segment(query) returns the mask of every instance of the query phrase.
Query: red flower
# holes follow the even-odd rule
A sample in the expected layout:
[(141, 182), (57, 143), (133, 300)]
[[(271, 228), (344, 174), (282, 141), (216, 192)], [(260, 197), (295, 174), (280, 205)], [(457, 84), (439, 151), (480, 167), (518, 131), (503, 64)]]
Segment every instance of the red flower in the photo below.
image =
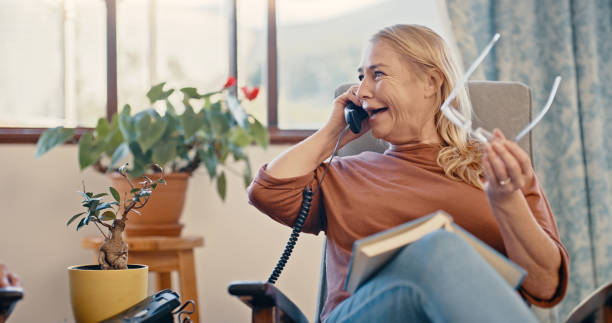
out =
[(232, 86), (236, 84), (237, 82), (235, 78), (236, 77), (230, 76), (227, 80), (223, 88), (225, 88), (224, 89)]
[(245, 86), (241, 88), (246, 98), (250, 101), (254, 100), (257, 96), (259, 92), (259, 88), (257, 87), (253, 87), (249, 89), (249, 88)]

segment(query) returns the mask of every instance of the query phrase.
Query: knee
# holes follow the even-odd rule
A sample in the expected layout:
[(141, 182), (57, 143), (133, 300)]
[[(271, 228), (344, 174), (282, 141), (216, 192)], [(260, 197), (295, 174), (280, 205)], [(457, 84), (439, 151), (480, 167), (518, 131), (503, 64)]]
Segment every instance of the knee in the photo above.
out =
[(459, 265), (458, 259), (466, 260), (471, 258), (471, 254), (475, 253), (472, 247), (464, 240), (456, 234), (445, 230), (437, 230), (427, 235), (415, 242), (402, 249), (394, 261), (405, 269), (407, 265), (414, 271), (423, 274), (432, 274), (439, 273), (440, 268), (450, 269), (454, 266)]
[(424, 252), (430, 253), (430, 255), (438, 252), (442, 250), (452, 250), (464, 248), (468, 244), (460, 236), (455, 233), (449, 231), (443, 230), (436, 230), (426, 235), (417, 241), (411, 244)]

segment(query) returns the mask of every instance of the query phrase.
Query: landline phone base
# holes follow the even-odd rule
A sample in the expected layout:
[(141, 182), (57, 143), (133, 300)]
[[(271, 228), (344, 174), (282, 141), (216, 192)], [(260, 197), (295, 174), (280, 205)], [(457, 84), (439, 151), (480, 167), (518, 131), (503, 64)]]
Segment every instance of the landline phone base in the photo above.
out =
[(183, 314), (190, 314), (194, 313), (183, 309), (189, 304), (195, 307), (195, 303), (190, 300), (181, 306), (178, 310), (174, 311), (181, 303), (179, 299), (179, 295), (175, 292), (169, 289), (165, 289), (150, 296), (128, 309), (107, 319), (102, 321), (102, 323), (174, 323), (174, 315), (178, 313), (178, 318), (179, 322), (192, 322), (189, 318), (180, 319)]

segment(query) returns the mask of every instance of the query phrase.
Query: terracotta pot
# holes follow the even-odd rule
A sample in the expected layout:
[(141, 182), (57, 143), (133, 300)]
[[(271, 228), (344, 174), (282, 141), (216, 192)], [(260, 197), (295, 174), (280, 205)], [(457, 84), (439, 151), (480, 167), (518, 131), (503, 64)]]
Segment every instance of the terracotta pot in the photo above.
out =
[[(189, 177), (189, 173), (170, 173), (164, 175), (167, 185), (161, 184), (157, 186), (150, 200), (145, 207), (137, 210), (142, 214), (130, 213), (125, 232), (129, 236), (179, 236), (183, 226), (179, 221), (183, 209)], [(126, 180), (118, 173), (113, 173), (111, 176), (112, 186), (121, 194), (122, 203), (126, 193), (129, 195), (130, 187)], [(151, 179), (158, 179), (159, 175), (155, 174), (147, 175)], [(143, 178), (139, 178), (131, 180), (135, 183), (141, 182)]]
[(124, 311), (147, 297), (148, 269), (147, 265), (128, 265), (128, 269), (122, 270), (101, 270), (98, 265), (68, 266), (71, 303), (75, 320), (80, 323), (98, 322)]

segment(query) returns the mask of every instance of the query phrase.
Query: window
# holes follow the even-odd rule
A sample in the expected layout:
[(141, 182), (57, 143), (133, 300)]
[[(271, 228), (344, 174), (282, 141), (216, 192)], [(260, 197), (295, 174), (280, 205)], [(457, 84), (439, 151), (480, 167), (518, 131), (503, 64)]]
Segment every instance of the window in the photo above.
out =
[[(398, 23), (417, 23), (430, 26), (453, 44), (443, 1), (395, 0), (79, 0), (5, 0), (0, 11), (0, 68), (9, 76), (0, 81), (0, 142), (35, 142), (43, 128), (58, 125), (92, 127), (100, 116), (114, 114), (116, 107), (129, 103), (135, 111), (149, 106), (145, 94), (150, 85), (166, 80), (170, 87), (196, 86), (203, 91), (215, 89), (225, 80), (229, 71), (237, 72), (239, 85), (247, 84), (261, 87), (259, 99), (249, 103), (248, 111), (267, 124), (274, 142), (297, 142), (324, 124), (329, 114), (334, 90), (340, 83), (357, 82), (355, 69), (359, 63), (362, 49), (369, 36), (382, 27)], [(117, 56), (107, 55), (107, 37), (106, 3), (116, 7), (116, 13), (109, 22), (116, 27)], [(114, 67), (120, 72), (115, 75), (106, 71)], [(237, 44), (237, 48), (228, 48), (228, 44)]]
[[(267, 0), (268, 18), (264, 27), (263, 15), (264, 0), (238, 0), (238, 24), (240, 25), (238, 46), (240, 55), (247, 58), (252, 66), (246, 77), (259, 79), (261, 69), (269, 74), (263, 76), (267, 81), (267, 122), (273, 142), (296, 142), (322, 126), (329, 116), (334, 90), (340, 83), (357, 82), (356, 68), (360, 62), (362, 49), (370, 36), (382, 27), (400, 23), (413, 23), (426, 25), (439, 33), (455, 47), (443, 1), (391, 0)], [(261, 66), (267, 64), (261, 57), (266, 46), (268, 62), (274, 66)], [(239, 59), (239, 74), (245, 70)], [(265, 45), (266, 32), (269, 36)]]
[(118, 91), (118, 103), (119, 109), (125, 104), (130, 104), (133, 113), (149, 107), (150, 103), (145, 95), (151, 85), (167, 81), (167, 86), (177, 89), (184, 87), (195, 87), (204, 92), (219, 89), (227, 79), (228, 71), (228, 24), (224, 6), (225, 0), (124, 0), (117, 3)]
[[(62, 125), (72, 127), (94, 127), (98, 118), (113, 115), (116, 107), (129, 103), (134, 111), (149, 107), (145, 93), (151, 85), (166, 80), (171, 87), (195, 86), (202, 91), (218, 89), (227, 79), (228, 64), (226, 0), (7, 0), (2, 3), (0, 13), (0, 68), (5, 76), (0, 82), (0, 142), (35, 142), (44, 128)], [(110, 17), (116, 21), (116, 57), (107, 54), (107, 3), (116, 8), (116, 14)], [(119, 93), (107, 92), (107, 66), (117, 65), (118, 72), (115, 81)], [(107, 96), (111, 103), (107, 106)]]

